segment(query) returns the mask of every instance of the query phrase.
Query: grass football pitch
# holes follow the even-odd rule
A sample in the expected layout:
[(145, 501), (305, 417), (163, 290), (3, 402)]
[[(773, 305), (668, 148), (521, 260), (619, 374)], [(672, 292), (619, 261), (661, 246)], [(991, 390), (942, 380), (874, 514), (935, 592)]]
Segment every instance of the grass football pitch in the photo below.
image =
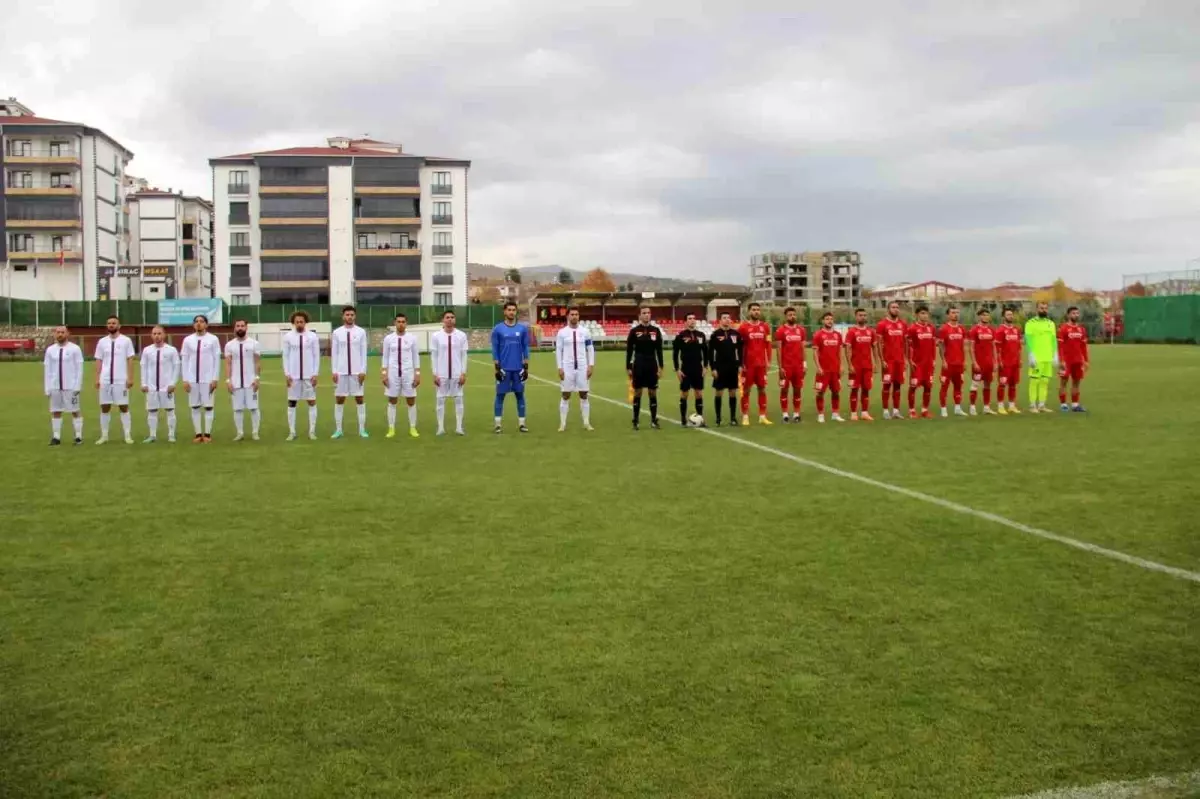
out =
[[(367, 395), (371, 440), (358, 440), (351, 410), (345, 440), (331, 442), (332, 395), (320, 391), (320, 440), (288, 443), (279, 361), (265, 361), (263, 441), (234, 444), (228, 398), (220, 396), (215, 444), (193, 446), (187, 410), (180, 410), (181, 444), (99, 446), (95, 391), (84, 389), (87, 446), (51, 448), (40, 364), (0, 364), (0, 797), (785, 796), (808, 797), (1004, 797), (1059, 787), (1200, 769), (1200, 561), (1196, 491), (1200, 470), (1200, 348), (1097, 346), (1084, 397), (1090, 414), (815, 425), (809, 385), (804, 424), (719, 431), (630, 429), (625, 392), (619, 354), (602, 353), (593, 386), (592, 433), (582, 432), (574, 400), (568, 432), (559, 435), (557, 387), (530, 381), (528, 435), (517, 435), (511, 399), (504, 435), (491, 434), (491, 368), (475, 361), (467, 390), (467, 437), (435, 438), (432, 385), (420, 389), (420, 439), (385, 440), (384, 405), (374, 377)], [(665, 379), (661, 415), (677, 419), (677, 394)], [(141, 395), (133, 397), (135, 439), (146, 435)], [(532, 373), (553, 379), (553, 357), (536, 355)], [(1094, 549), (1039, 537), (1045, 530)]]

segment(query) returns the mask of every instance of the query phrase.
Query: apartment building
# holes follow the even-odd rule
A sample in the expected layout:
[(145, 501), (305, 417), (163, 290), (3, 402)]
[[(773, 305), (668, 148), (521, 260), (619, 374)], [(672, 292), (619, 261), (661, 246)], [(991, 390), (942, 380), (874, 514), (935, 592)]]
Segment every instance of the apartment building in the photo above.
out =
[(300, 147), (210, 159), (214, 186), (215, 294), (231, 304), (288, 303), (343, 304), (416, 304), (461, 305), (467, 302), (468, 180), (469, 160), (405, 154), (400, 144), (341, 137), (328, 139), (326, 147)]
[(147, 187), (139, 189), (125, 197), (129, 215), (129, 245), (124, 261), (129, 268), (120, 270), (129, 274), (128, 283), (138, 285), (138, 292), (131, 297), (149, 300), (185, 298), (206, 298), (215, 296), (212, 244), (213, 205), (202, 198)]
[(752, 299), (762, 304), (783, 307), (790, 305), (805, 305), (816, 308), (823, 308), (860, 305), (862, 299), (860, 254), (853, 251), (807, 251), (803, 252), (770, 252), (752, 256), (750, 264)]
[(131, 152), (101, 130), (79, 123), (37, 117), (30, 109), (11, 98), (0, 103), (3, 179), (0, 183), (0, 263), (6, 266), (4, 290), (15, 298), (63, 301), (107, 299), (117, 269), (122, 239), (121, 187)]

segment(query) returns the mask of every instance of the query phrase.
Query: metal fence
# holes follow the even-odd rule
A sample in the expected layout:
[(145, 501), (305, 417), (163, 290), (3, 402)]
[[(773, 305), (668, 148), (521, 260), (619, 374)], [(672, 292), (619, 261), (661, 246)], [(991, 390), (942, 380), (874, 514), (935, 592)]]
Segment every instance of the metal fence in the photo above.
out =
[(1193, 295), (1200, 294), (1200, 258), (1188, 263), (1187, 268), (1180, 270), (1146, 273), (1126, 274), (1123, 278), (1123, 286), (1125, 297), (1147, 297)]

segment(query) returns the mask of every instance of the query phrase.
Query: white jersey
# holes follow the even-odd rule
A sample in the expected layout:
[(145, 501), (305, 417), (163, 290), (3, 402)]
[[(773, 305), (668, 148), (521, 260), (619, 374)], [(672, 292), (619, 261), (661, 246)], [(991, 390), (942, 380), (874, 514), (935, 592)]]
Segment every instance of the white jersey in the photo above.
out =
[(443, 381), (450, 380), (456, 380), (465, 372), (468, 340), (466, 334), (457, 329), (448, 334), (443, 330), (439, 330), (430, 335), (431, 358), (434, 374)]
[(368, 333), (363, 327), (343, 325), (331, 334), (331, 361), (333, 373), (337, 375), (358, 375), (367, 373)]
[(595, 355), (593, 341), (587, 330), (582, 327), (572, 328), (568, 326), (559, 330), (555, 342), (556, 364), (558, 369), (576, 371), (581, 370), (586, 371), (587, 367), (595, 365)]
[(48, 396), (52, 391), (67, 392), (77, 392), (81, 391), (84, 366), (82, 350), (75, 344), (68, 341), (61, 345), (56, 342), (47, 348), (44, 359), (44, 390)]
[(172, 345), (164, 343), (161, 347), (152, 345), (142, 350), (140, 365), (141, 386), (152, 392), (164, 392), (179, 382), (181, 366), (179, 353)]
[(259, 352), (259, 345), (257, 341), (251, 338), (239, 339), (235, 336), (228, 341), (225, 347), (225, 358), (231, 361), (227, 378), (235, 389), (251, 388), (253, 383), (260, 377), (256, 357)]
[(321, 358), (319, 337), (315, 332), (307, 331), (300, 333), (294, 330), (286, 333), (283, 338), (283, 364), (285, 376), (296, 381), (302, 380), (306, 382), (318, 376)]
[(381, 356), (389, 377), (397, 377), (403, 375), (410, 375), (420, 369), (420, 361), (418, 344), (416, 336), (410, 333), (399, 335), (392, 331), (383, 339)]
[(182, 343), (181, 352), (182, 369), (181, 378), (185, 383), (206, 384), (217, 381), (220, 375), (221, 350), (218, 338), (209, 332), (202, 335), (194, 333), (187, 336)]
[(97, 343), (95, 358), (100, 364), (100, 385), (124, 385), (129, 379), (128, 362), (135, 354), (132, 342), (127, 336), (120, 334), (114, 339), (110, 336), (106, 336)]

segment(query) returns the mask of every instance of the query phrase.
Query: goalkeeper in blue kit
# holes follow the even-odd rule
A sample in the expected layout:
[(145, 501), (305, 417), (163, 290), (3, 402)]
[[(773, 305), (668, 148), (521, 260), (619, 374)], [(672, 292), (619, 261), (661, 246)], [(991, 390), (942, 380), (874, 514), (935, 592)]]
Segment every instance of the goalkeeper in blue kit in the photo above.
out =
[(506, 303), (503, 310), (504, 320), (493, 328), (491, 339), (491, 346), (497, 384), (494, 408), (494, 433), (501, 433), (504, 399), (508, 393), (516, 394), (519, 428), (520, 432), (527, 433), (526, 418), (526, 401), (524, 391), (525, 382), (528, 378), (528, 365), (530, 350), (530, 332), (526, 326), (516, 321), (517, 305), (511, 301)]

